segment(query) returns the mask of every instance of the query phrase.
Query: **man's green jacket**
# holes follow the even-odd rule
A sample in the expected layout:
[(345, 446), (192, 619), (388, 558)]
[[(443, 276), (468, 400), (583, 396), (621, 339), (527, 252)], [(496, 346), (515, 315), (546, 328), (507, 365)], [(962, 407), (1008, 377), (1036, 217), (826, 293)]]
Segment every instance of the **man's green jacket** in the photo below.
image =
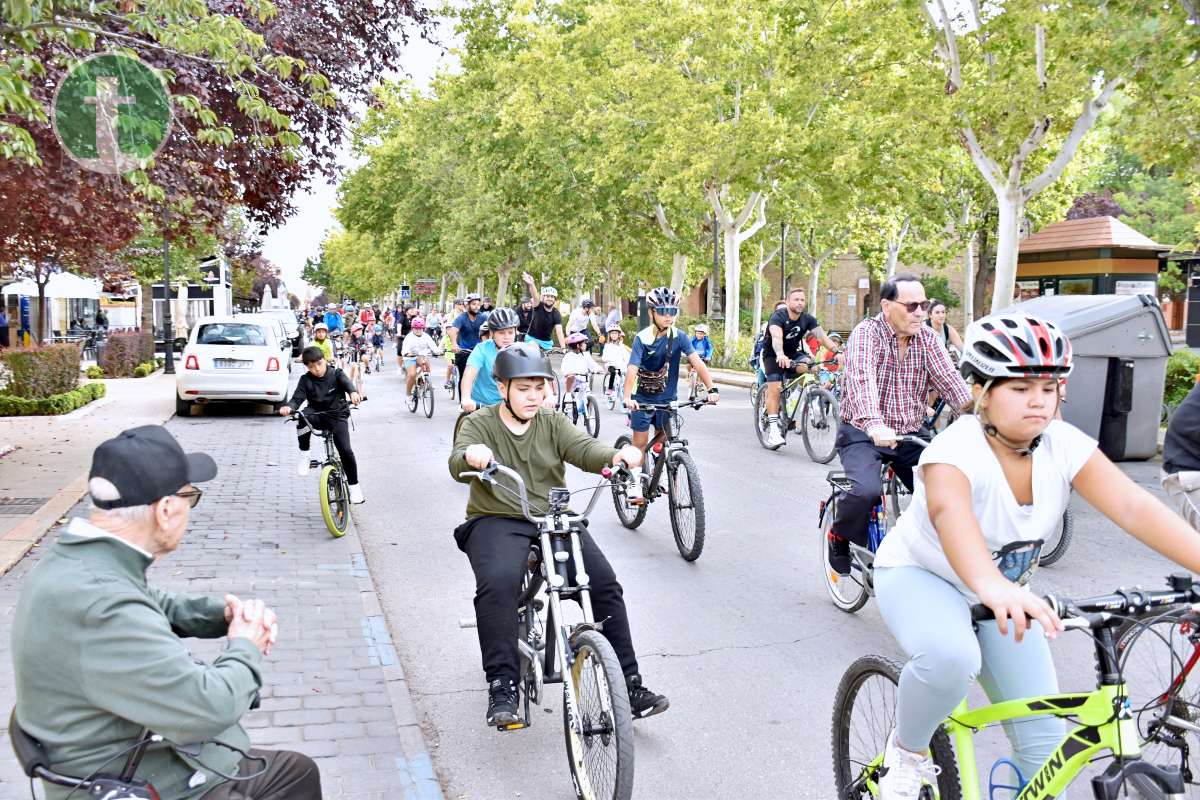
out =
[[(220, 741), (245, 751), (250, 739), (239, 724), (260, 687), (261, 653), (249, 639), (235, 638), (211, 666), (195, 662), (180, 637), (220, 638), (226, 634), (225, 603), (217, 598), (167, 593), (147, 585), (145, 573), (153, 559), (149, 554), (77, 517), (26, 579), (15, 613), (12, 644), (17, 696), (16, 714), (22, 728), (47, 747), (53, 770), (74, 777), (84, 777), (96, 770), (119, 775), (127, 758), (124, 754), (146, 727), (166, 740), (149, 748), (135, 777), (150, 781), (164, 800), (193, 800), (225, 781), (213, 771), (235, 774), (242, 756), (211, 741)], [(62, 800), (71, 790), (45, 785), (47, 800)]]

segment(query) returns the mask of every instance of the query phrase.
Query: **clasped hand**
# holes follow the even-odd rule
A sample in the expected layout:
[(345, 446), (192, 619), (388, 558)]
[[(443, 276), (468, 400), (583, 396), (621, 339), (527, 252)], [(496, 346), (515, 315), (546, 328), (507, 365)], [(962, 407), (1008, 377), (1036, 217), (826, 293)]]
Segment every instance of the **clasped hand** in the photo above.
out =
[(241, 637), (250, 640), (264, 656), (269, 654), (271, 648), (277, 640), (278, 622), (276, 613), (260, 599), (243, 600), (233, 595), (226, 595), (224, 599), (226, 604), (224, 616), (228, 625), (227, 636), (230, 639)]

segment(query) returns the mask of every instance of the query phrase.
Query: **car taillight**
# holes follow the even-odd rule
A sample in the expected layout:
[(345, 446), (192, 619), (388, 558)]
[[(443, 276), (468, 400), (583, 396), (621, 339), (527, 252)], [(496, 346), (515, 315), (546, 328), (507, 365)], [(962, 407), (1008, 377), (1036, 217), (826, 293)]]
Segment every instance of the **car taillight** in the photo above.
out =
[(280, 367), (280, 361), (275, 357), (269, 357), (267, 364), (266, 371), (279, 371)]
[(185, 361), (185, 369), (194, 370), (199, 370), (198, 358), (194, 355), (188, 355)]

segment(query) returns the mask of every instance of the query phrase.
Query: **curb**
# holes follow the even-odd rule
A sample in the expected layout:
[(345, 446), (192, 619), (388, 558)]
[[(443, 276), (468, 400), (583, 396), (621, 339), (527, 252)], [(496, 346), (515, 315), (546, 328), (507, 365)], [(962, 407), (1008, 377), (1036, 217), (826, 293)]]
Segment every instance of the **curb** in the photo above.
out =
[(377, 590), (358, 537), (358, 523), (355, 518), (354, 543), (355, 550), (351, 555), (363, 609), (363, 634), (373, 660), (380, 665), (401, 744), (402, 753), (397, 755), (395, 765), (402, 777), (402, 793), (396, 796), (405, 800), (444, 800), (444, 796), (426, 744), (415, 706), (412, 701), (404, 671), (390, 635)]
[(87, 473), (85, 472), (51, 497), (43, 506), (0, 538), (0, 575), (7, 573), (37, 544), (56, 522), (66, 514), (86, 493), (87, 483)]
[(715, 383), (743, 388), (751, 388), (756, 382), (756, 377), (754, 373), (723, 370), (710, 370), (710, 373)]

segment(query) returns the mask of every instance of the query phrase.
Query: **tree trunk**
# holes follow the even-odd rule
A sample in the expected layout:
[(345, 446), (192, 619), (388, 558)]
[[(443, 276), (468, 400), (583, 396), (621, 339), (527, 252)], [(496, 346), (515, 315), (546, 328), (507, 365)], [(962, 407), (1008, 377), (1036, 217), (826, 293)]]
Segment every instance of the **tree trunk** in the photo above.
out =
[(678, 252), (673, 254), (673, 260), (670, 287), (682, 297), (684, 290), (684, 284), (686, 279), (688, 260), (688, 255)]
[(991, 313), (1008, 307), (1013, 303), (1020, 236), (1020, 227), (1024, 204), (1020, 187), (1010, 187), (1002, 192), (997, 192), (998, 216), (994, 283), (991, 306)]
[(465, 282), (461, 277), (457, 283), (457, 288), (456, 299), (464, 298), (466, 293)]
[(977, 317), (987, 316), (988, 311), (988, 299), (990, 295), (990, 288), (994, 279), (994, 272), (989, 254), (990, 244), (990, 225), (991, 214), (984, 216), (984, 224), (979, 233), (979, 243), (977, 249), (977, 264), (973, 286), (973, 310)]
[(49, 311), (46, 306), (45, 292), (49, 277), (48, 273), (44, 280), (39, 279), (35, 279), (38, 292), (38, 320), (35, 333), (37, 344), (40, 345), (44, 344), (46, 338), (49, 330)]
[(885, 267), (885, 275), (889, 278), (893, 277), (897, 269), (899, 253), (902, 247), (910, 226), (910, 222), (906, 219), (902, 227), (897, 236), (894, 240), (890, 240), (886, 243), (887, 251), (887, 259)]
[(444, 309), (445, 307), (447, 281), (447, 277), (443, 275), (440, 282), (439, 298), (438, 305), (439, 309)]
[(152, 283), (148, 280), (139, 282), (141, 299), (140, 322), (140, 328), (141, 332), (153, 332), (154, 309), (153, 300), (153, 290)]
[(476, 280), (476, 286), (475, 293), (476, 293), (482, 296), (485, 290), (485, 280), (483, 276), (479, 276)]
[(511, 263), (508, 266), (502, 267), (499, 273), (497, 293), (494, 299), (494, 304), (497, 308), (507, 306), (507, 300), (510, 278), (513, 267)]
[(726, 355), (732, 353), (735, 349), (740, 332), (739, 328), (740, 316), (740, 238), (737, 231), (726, 229), (723, 233), (723, 242), (725, 267), (724, 278), (724, 338)]
[(881, 308), (880, 299), (881, 282), (877, 274), (872, 270), (868, 268), (868, 276), (869, 284), (865, 307), (862, 311), (864, 318), (872, 316)]
[(967, 238), (963, 256), (964, 281), (965, 280), (963, 298), (964, 328), (974, 320), (974, 292), (975, 263), (974, 250), (975, 234), (971, 233)]

